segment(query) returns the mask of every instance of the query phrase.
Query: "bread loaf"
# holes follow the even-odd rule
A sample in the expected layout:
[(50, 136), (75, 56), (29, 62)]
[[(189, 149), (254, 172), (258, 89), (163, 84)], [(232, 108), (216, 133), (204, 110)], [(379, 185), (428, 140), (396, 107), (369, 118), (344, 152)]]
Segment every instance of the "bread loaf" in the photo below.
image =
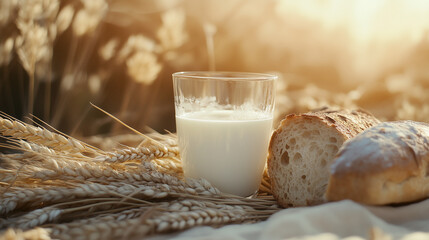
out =
[(268, 172), (271, 182), (272, 193), (282, 207), (294, 206), (302, 206), (318, 204), (324, 202), (324, 196), (329, 178), (329, 169), (334, 157), (345, 140), (350, 139), (367, 128), (379, 123), (377, 119), (370, 114), (360, 110), (336, 110), (324, 109), (324, 110), (295, 115), (296, 114), (289, 115), (281, 122), (279, 127), (274, 132), (270, 141), (268, 161)]
[(429, 197), (429, 124), (410, 121), (401, 121), (399, 122), (386, 122), (366, 130), (354, 138), (346, 142), (339, 152), (330, 170), (331, 174), (326, 196), (328, 200), (335, 200), (350, 199), (361, 203), (375, 205), (401, 203), (419, 200)]

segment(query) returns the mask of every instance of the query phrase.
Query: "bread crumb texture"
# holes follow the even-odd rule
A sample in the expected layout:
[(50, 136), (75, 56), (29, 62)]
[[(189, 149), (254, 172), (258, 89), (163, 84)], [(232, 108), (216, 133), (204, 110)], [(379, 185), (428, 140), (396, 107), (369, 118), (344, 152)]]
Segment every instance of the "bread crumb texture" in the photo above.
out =
[(271, 179), (271, 186), (273, 194), (281, 206), (285, 207), (292, 206), (302, 206), (318, 204), (324, 202), (324, 197), (329, 177), (329, 168), (336, 154), (344, 141), (354, 136), (369, 127), (379, 123), (377, 119), (371, 115), (363, 111), (321, 109), (323, 110), (295, 115), (296, 114), (289, 115), (284, 119), (274, 133), (271, 140), (268, 161), (268, 172)]

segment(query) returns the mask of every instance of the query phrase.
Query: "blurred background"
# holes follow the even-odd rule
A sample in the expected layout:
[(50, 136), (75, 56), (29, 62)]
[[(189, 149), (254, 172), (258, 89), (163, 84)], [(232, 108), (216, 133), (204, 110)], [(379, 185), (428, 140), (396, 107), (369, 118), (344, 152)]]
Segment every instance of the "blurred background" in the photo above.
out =
[(90, 102), (107, 111), (141, 132), (149, 131), (147, 126), (160, 132), (168, 131), (175, 132), (173, 96), (171, 74), (178, 71), (203, 70), (263, 72), (278, 74), (276, 116), (277, 121), (289, 113), (306, 111), (325, 106), (358, 107), (365, 109), (383, 120), (408, 119), (429, 122), (429, 1), (423, 0), (300, 0), (232, 0), (226, 1), (200, 0), (0, 0), (0, 111), (23, 120), (32, 114), (63, 132), (76, 136), (113, 135), (130, 132), (103, 113), (90, 106)]

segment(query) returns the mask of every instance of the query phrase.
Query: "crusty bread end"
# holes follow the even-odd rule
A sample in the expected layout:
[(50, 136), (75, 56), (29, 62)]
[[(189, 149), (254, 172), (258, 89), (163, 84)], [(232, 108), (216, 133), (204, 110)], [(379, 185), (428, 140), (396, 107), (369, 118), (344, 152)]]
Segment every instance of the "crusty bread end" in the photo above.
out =
[(319, 204), (325, 201), (324, 196), (328, 182), (329, 176), (329, 168), (334, 158), (344, 141), (354, 136), (365, 129), (379, 123), (377, 119), (371, 115), (363, 111), (358, 110), (354, 111), (348, 110), (330, 110), (326, 110), (297, 115), (293, 114), (287, 116), (273, 134), (270, 143), (268, 161), (268, 172), (271, 182), (271, 188), (274, 196), (282, 207), (295, 206), (303, 206)]

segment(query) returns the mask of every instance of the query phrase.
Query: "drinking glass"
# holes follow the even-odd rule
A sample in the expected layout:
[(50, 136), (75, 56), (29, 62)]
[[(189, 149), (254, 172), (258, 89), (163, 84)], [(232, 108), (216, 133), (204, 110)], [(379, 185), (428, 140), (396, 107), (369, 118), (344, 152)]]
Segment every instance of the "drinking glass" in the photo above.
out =
[(267, 156), (268, 146), (272, 131), (275, 96), (274, 86), (277, 79), (276, 75), (257, 73), (223, 72), (179, 72), (173, 74), (174, 97), (175, 105), (176, 127), (185, 178), (204, 178), (221, 191), (227, 193), (242, 196), (250, 196), (256, 193), (260, 184)]

